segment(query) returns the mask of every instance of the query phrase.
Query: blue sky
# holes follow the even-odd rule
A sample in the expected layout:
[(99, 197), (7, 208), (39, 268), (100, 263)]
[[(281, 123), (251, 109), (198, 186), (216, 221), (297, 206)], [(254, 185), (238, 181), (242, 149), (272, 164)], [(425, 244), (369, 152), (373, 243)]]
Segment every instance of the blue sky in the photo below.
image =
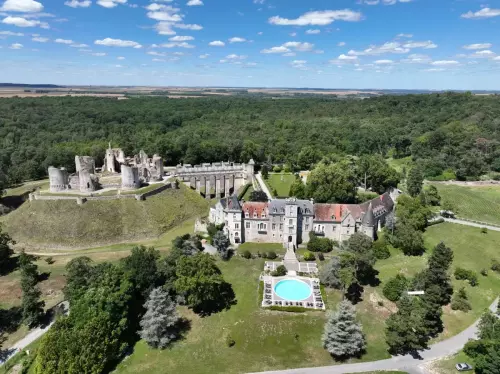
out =
[(141, 85), (282, 87), (424, 89), (500, 89), (500, 0), (354, 0), (37, 0), (0, 0), (0, 82), (90, 85)]

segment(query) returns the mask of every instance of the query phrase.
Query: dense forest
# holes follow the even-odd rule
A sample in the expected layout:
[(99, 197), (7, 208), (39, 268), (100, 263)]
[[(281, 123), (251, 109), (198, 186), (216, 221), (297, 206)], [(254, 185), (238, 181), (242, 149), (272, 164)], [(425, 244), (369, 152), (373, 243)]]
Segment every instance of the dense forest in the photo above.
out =
[(339, 100), (334, 98), (285, 98), (281, 99), (232, 97), (198, 98), (194, 99), (138, 98), (119, 100), (106, 98), (76, 97), (16, 98), (0, 99), (0, 177), (8, 184), (44, 177), (48, 166), (63, 166), (73, 171), (75, 154), (94, 156), (100, 164), (109, 141), (130, 155), (144, 149), (148, 154), (158, 153), (166, 159), (167, 164), (212, 162), (222, 160), (246, 162), (252, 157), (258, 162), (270, 161), (286, 163), (296, 168), (308, 167), (307, 156), (313, 148), (315, 155), (348, 155), (379, 154), (385, 157), (401, 158), (411, 156), (421, 167), (426, 177), (439, 177), (444, 173), (455, 174), (459, 179), (476, 178), (489, 171), (500, 171), (500, 98), (496, 96), (475, 96), (470, 94), (438, 93), (426, 95), (385, 96), (366, 99)]

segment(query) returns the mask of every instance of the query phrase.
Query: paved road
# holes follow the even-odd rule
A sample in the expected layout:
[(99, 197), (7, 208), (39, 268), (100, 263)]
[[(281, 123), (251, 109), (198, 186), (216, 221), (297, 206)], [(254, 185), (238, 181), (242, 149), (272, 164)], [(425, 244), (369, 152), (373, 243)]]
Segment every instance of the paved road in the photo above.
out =
[(486, 228), (489, 230), (496, 231), (500, 231), (500, 227), (497, 226), (493, 226), (485, 224), (481, 224), (464, 220), (459, 219), (443, 218), (444, 219), (446, 223), (447, 222), (464, 225), (481, 228)]
[[(283, 370), (281, 371), (267, 371), (260, 374), (333, 374), (356, 373), (371, 371), (375, 371), (400, 370), (412, 373), (427, 373), (423, 364), (451, 355), (461, 350), (468, 340), (476, 338), (478, 320), (474, 324), (459, 334), (444, 341), (434, 344), (428, 350), (421, 352), (422, 359), (414, 359), (411, 355), (401, 356), (395, 356), (389, 359), (362, 363), (337, 365), (324, 367)], [(498, 298), (490, 305), (490, 309), (495, 313), (498, 303)]]
[(272, 198), (272, 195), (262, 177), (261, 173), (259, 172), (256, 176), (258, 182), (261, 188), (261, 190), (265, 192), (269, 200), (273, 199)]
[[(40, 327), (33, 330), (27, 335), (22, 339), (17, 342), (11, 347), (5, 350), (7, 353), (6, 357), (3, 357), (0, 361), (0, 366), (11, 358), (16, 354), (24, 349), (36, 340), (43, 336), (51, 327), (55, 321), (52, 321), (50, 324), (44, 327)], [(68, 311), (69, 305), (68, 301), (61, 302), (64, 306), (66, 311)]]

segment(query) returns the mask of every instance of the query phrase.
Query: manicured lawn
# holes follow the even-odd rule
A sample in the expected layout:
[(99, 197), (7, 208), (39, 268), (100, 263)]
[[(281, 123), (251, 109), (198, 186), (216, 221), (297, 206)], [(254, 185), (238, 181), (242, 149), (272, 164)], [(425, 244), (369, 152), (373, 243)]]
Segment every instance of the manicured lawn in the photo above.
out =
[(262, 253), (266, 252), (273, 251), (277, 254), (285, 254), (286, 250), (282, 244), (276, 243), (255, 243), (247, 242), (240, 245), (237, 250), (240, 254), (247, 250), (253, 254), (257, 254), (258, 252)]
[[(376, 267), (380, 272), (379, 277), (382, 283), (379, 287), (380, 291), (385, 281), (399, 273), (412, 276), (426, 267), (427, 258), (431, 249), (441, 241), (454, 250), (454, 260), (451, 268), (451, 274), (458, 266), (474, 271), (478, 274), (479, 286), (471, 287), (468, 282), (455, 280), (452, 274), (453, 287), (456, 292), (461, 287), (465, 287), (473, 310), (467, 313), (452, 310), (448, 307), (444, 308), (443, 320), (446, 329), (436, 340), (442, 340), (461, 332), (475, 321), (500, 293), (500, 275), (490, 270), (491, 260), (495, 258), (500, 259), (498, 243), (500, 243), (500, 232), (490, 231), (486, 234), (482, 234), (479, 228), (470, 227), (449, 223), (442, 223), (428, 228), (424, 236), (428, 251), (423, 257), (408, 257), (403, 255), (398, 251), (394, 250), (391, 258), (377, 262)], [(488, 276), (484, 277), (479, 273), (482, 268), (488, 269)]]
[(278, 195), (274, 197), (288, 197), (291, 186), (295, 180), (294, 174), (290, 173), (285, 174), (279, 173), (269, 173), (268, 179), (265, 181), (271, 193), (273, 193), (273, 190), (276, 189)]
[[(326, 317), (324, 312), (291, 313), (266, 311), (258, 306), (258, 279), (263, 267), (264, 259), (250, 260), (234, 257), (228, 262), (218, 262), (226, 280), (232, 284), (238, 302), (229, 310), (202, 319), (185, 308), (181, 308), (182, 314), (191, 320), (191, 329), (184, 340), (175, 344), (169, 349), (162, 351), (150, 349), (143, 341), (136, 344), (134, 353), (118, 366), (116, 373), (158, 373), (160, 368), (162, 372), (181, 373), (237, 373), (334, 364), (335, 362), (322, 347), (320, 339)], [(368, 350), (362, 361), (387, 358), (383, 341), (383, 324), (386, 314), (376, 309), (368, 297), (357, 307), (368, 339)], [(340, 301), (340, 294), (336, 291), (329, 290), (327, 298), (329, 307), (333, 307)], [(228, 348), (225, 343), (225, 339), (228, 334), (237, 342), (234, 347)]]
[(434, 185), (437, 187), (442, 199), (450, 201), (456, 208), (456, 216), (500, 225), (500, 186), (491, 186), (469, 187), (435, 183)]

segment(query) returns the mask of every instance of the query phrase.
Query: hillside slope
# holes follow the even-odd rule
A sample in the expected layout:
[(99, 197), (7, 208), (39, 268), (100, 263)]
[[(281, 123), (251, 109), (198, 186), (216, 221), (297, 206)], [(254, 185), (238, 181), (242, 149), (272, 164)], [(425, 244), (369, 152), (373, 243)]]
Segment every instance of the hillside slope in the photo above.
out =
[(80, 248), (104, 245), (135, 240), (149, 239), (157, 237), (185, 220), (195, 217), (207, 215), (209, 204), (195, 192), (182, 185), (180, 190), (167, 190), (144, 201), (137, 201), (133, 199), (127, 199), (107, 201), (90, 201), (82, 205), (78, 205), (73, 201), (38, 201), (26, 202), (18, 209), (2, 218), (4, 228), (18, 244), (22, 248), (65, 248), (69, 247)]

